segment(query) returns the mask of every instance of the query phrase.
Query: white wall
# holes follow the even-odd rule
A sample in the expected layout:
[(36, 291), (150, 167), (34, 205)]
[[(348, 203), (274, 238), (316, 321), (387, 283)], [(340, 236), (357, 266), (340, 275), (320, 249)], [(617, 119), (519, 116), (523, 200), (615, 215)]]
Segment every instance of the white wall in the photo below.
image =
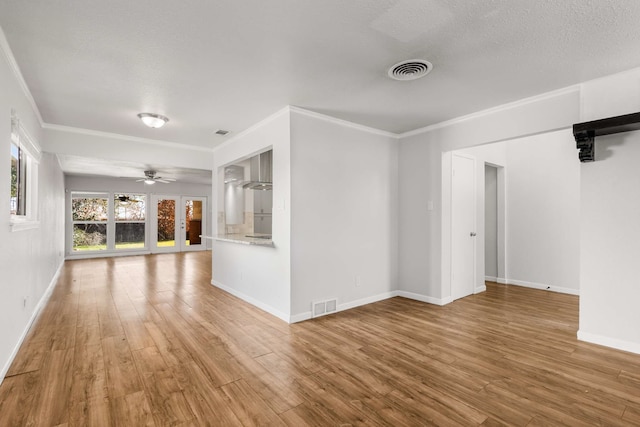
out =
[(338, 309), (344, 309), (392, 296), (397, 288), (397, 169), (398, 141), (390, 135), (353, 126), (295, 109), (291, 117), (291, 177), (292, 213), (291, 247), (292, 283), (292, 316), (296, 321), (310, 317), (311, 301), (338, 298)]
[(509, 283), (574, 294), (578, 294), (580, 288), (579, 279), (580, 260), (579, 253), (580, 229), (580, 164), (571, 129), (566, 129), (507, 142), (507, 195), (507, 279)]
[[(275, 247), (252, 246), (220, 241), (213, 241), (213, 284), (254, 304), (286, 321), (290, 321), (291, 277), (290, 253), (291, 243), (291, 218), (290, 127), (289, 108), (285, 108), (234, 138), (215, 148), (213, 158), (213, 212), (223, 212), (224, 183), (219, 169), (268, 149), (273, 148), (273, 240)], [(223, 233), (215, 221), (213, 235)]]
[[(596, 162), (581, 164), (581, 236), (580, 251), (581, 261), (580, 274), (581, 286), (579, 339), (640, 353), (640, 290), (638, 268), (640, 253), (640, 201), (638, 190), (640, 181), (640, 132), (631, 132), (596, 138)], [(638, 111), (640, 104), (640, 69), (583, 84), (583, 121), (605, 118)]]
[[(407, 296), (435, 303), (446, 303), (451, 288), (446, 281), (446, 257), (450, 249), (443, 237), (448, 234), (443, 218), (442, 192), (443, 184), (443, 154), (458, 149), (566, 128), (579, 121), (579, 107), (580, 95), (577, 87), (555, 92), (483, 112), (404, 135), (401, 140), (399, 156), (399, 288)], [(433, 202), (434, 210), (428, 210), (429, 202)]]
[(497, 167), (485, 164), (484, 170), (485, 178), (484, 194), (485, 198), (485, 222), (484, 250), (485, 258), (485, 277), (495, 281), (498, 276), (498, 172)]
[(9, 63), (8, 52), (3, 35), (0, 31), (0, 131), (3, 147), (0, 151), (0, 177), (4, 181), (0, 186), (0, 260), (0, 269), (2, 276), (0, 283), (0, 355), (0, 381), (4, 377), (17, 350), (39, 308), (46, 298), (63, 261), (64, 188), (63, 176), (56, 158), (52, 154), (43, 153), (39, 166), (38, 179), (39, 207), (39, 226), (34, 229), (10, 232), (9, 220), (10, 180), (10, 153), (9, 146), (11, 130), (11, 110), (15, 109), (23, 125), (34, 139), (43, 146), (43, 135), (38, 118)]
[[(65, 175), (65, 189), (66, 193), (65, 208), (65, 254), (68, 259), (101, 256), (109, 256), (122, 255), (123, 251), (115, 251), (109, 252), (105, 251), (76, 253), (72, 249), (72, 240), (71, 203), (70, 197), (72, 192), (76, 191), (83, 192), (117, 192), (141, 194), (146, 194), (148, 203), (150, 203), (152, 195), (181, 195), (207, 198), (205, 229), (202, 234), (211, 235), (213, 218), (211, 204), (211, 185), (183, 183), (185, 182), (157, 183), (152, 186), (127, 178), (117, 178), (69, 175)], [(137, 251), (128, 251), (127, 254), (149, 254), (150, 249)], [(202, 241), (210, 250), (212, 245), (210, 240), (206, 239)], [(149, 242), (149, 228), (147, 234), (147, 245)]]

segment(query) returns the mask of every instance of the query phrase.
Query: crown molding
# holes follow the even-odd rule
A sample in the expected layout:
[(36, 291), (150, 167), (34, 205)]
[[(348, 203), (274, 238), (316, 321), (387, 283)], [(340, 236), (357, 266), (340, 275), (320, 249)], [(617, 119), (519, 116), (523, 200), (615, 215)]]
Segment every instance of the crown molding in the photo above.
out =
[(41, 127), (44, 123), (42, 117), (35, 101), (26, 83), (14, 56), (5, 34), (0, 26), (0, 47), (8, 64), (12, 71), (22, 91), (30, 105), (39, 122)]
[(132, 136), (106, 132), (79, 128), (45, 123), (42, 125), (43, 129), (77, 134), (98, 137), (134, 142), (151, 145), (177, 149), (196, 151), (211, 153), (214, 152), (212, 148), (161, 140), (157, 140)]
[(235, 142), (237, 140), (261, 127), (269, 123), (278, 118), (282, 115), (290, 112), (290, 106), (286, 106), (263, 119), (246, 129), (235, 135), (231, 138), (213, 148), (213, 152), (228, 146)]
[(577, 84), (571, 86), (537, 95), (483, 110), (431, 125), (403, 133), (398, 136), (404, 138), (430, 132), (439, 129), (451, 126), (475, 119), (481, 118), (493, 114), (515, 108), (538, 102), (566, 94), (573, 93), (581, 93), (581, 85)]
[(342, 119), (308, 110), (300, 107), (290, 106), (290, 111), (303, 115), (336, 124), (344, 127), (348, 127), (354, 129), (381, 136), (387, 137), (395, 139), (399, 139), (402, 135), (395, 133), (378, 129), (363, 125), (358, 124)]

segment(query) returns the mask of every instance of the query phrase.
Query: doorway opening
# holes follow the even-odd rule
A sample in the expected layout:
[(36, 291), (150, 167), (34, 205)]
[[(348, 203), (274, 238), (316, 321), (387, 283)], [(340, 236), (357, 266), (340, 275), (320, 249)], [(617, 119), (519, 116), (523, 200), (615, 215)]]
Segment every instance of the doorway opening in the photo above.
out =
[(207, 249), (202, 237), (206, 232), (207, 227), (206, 220), (206, 199), (201, 197), (164, 195), (154, 195), (152, 205), (153, 230), (151, 236), (151, 253), (194, 251)]

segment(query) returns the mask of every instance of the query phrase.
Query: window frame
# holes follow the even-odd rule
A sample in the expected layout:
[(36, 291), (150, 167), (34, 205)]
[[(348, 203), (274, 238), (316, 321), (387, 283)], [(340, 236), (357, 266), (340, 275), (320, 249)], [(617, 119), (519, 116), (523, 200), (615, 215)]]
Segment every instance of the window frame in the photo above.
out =
[[(123, 251), (139, 251), (148, 249), (148, 235), (149, 231), (148, 222), (148, 194), (145, 192), (112, 192), (110, 197), (113, 203), (112, 211), (113, 217), (113, 230), (114, 234), (113, 245), (113, 250), (118, 252)], [(116, 242), (117, 234), (118, 224), (142, 224), (144, 227), (144, 232), (143, 247), (118, 247), (119, 244), (124, 244)], [(138, 198), (142, 198), (141, 202), (143, 207), (142, 212), (143, 219), (119, 219), (117, 212), (116, 199), (120, 196)]]
[[(110, 201), (110, 192), (71, 192), (70, 197), (70, 203), (71, 239), (70, 250), (72, 254), (91, 253), (99, 253), (105, 251), (109, 251), (109, 238), (111, 218), (110, 210), (112, 205)], [(74, 230), (76, 225), (89, 225), (93, 224), (105, 224), (105, 249), (96, 249), (78, 250), (74, 249)], [(78, 220), (74, 219), (73, 203), (74, 199), (102, 199), (106, 200), (106, 219), (100, 220)]]
[[(10, 227), (11, 231), (18, 231), (39, 228), (38, 211), (38, 168), (41, 156), (41, 150), (39, 146), (22, 125), (15, 112), (12, 112), (11, 123), (11, 135), (9, 147), (11, 160), (13, 161), (13, 147), (17, 148), (18, 154), (17, 160), (18, 160), (17, 176), (16, 213), (11, 212), (12, 201), (10, 201)], [(13, 185), (10, 178), (10, 187)], [(20, 170), (26, 168), (26, 171)]]

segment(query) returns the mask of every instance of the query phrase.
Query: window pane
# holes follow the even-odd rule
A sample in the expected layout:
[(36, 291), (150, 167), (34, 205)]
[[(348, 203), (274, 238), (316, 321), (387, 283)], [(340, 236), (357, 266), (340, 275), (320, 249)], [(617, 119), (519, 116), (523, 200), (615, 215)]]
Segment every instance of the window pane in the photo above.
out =
[(115, 244), (116, 249), (145, 248), (145, 223), (116, 223)]
[(11, 175), (10, 206), (10, 210), (11, 214), (16, 215), (18, 214), (18, 188), (19, 166), (19, 148), (15, 144), (11, 144)]
[(18, 184), (17, 212), (17, 215), (27, 215), (26, 209), (27, 191), (27, 156), (23, 150), (19, 150)]
[(115, 221), (145, 221), (145, 195), (133, 194), (114, 194), (114, 205)]
[(27, 155), (16, 145), (12, 143), (11, 146), (11, 184), (10, 207), (11, 214), (16, 215), (26, 215), (26, 199), (27, 177)]
[(72, 198), (72, 217), (74, 221), (107, 221), (108, 217), (108, 199), (104, 198)]
[(175, 246), (175, 217), (176, 201), (169, 199), (158, 200), (157, 213), (157, 247), (171, 247)]
[(107, 228), (106, 224), (74, 224), (73, 229), (73, 251), (96, 250), (106, 250), (106, 232)]

